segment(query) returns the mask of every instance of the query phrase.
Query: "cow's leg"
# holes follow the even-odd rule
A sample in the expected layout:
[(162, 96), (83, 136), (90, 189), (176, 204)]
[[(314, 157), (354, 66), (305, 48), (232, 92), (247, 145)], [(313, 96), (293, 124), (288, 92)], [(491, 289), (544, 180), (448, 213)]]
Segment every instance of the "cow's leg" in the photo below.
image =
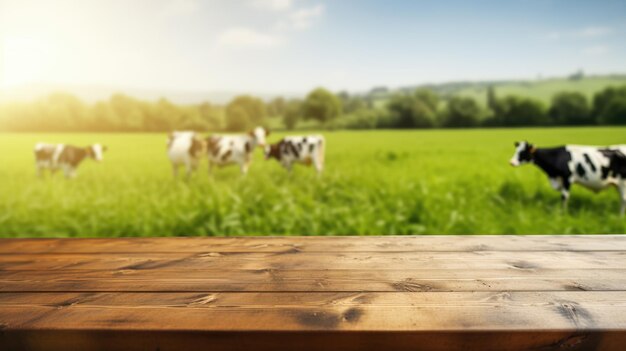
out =
[(561, 191), (562, 207), (564, 212), (567, 212), (568, 202), (570, 195), (570, 188), (571, 184), (570, 179), (561, 178)]
[(320, 157), (316, 155), (316, 157), (314, 157), (314, 163), (318, 176), (322, 174), (323, 168), (324, 166)]
[(246, 175), (249, 169), (249, 161), (243, 161), (245, 162), (241, 162), (240, 165), (241, 174), (244, 176)]
[(69, 179), (75, 178), (76, 174), (75, 168), (72, 167), (68, 165), (69, 166), (64, 166), (64, 173), (66, 178)]
[(213, 167), (213, 163), (211, 159), (209, 159), (208, 162), (208, 174), (211, 175), (212, 173)]
[(282, 161), (284, 162), (281, 162), (283, 167), (287, 170), (290, 175), (292, 171), (292, 163), (287, 161)]
[(188, 180), (190, 179), (193, 172), (193, 166), (191, 161), (187, 161), (185, 164), (186, 172), (186, 180)]
[(560, 178), (549, 178), (549, 180), (551, 187), (555, 190), (560, 191), (562, 186), (562, 182), (561, 182)]
[(191, 171), (194, 172), (197, 170), (199, 162), (198, 159), (193, 159), (191, 162)]
[(620, 215), (622, 218), (625, 214), (626, 210), (626, 179), (621, 179), (618, 184), (618, 188), (620, 195), (621, 202)]
[(176, 180), (178, 178), (178, 174), (179, 166), (178, 164), (172, 163), (172, 170), (173, 176)]
[(43, 168), (41, 164), (42, 163), (38, 163), (36, 164), (36, 168), (37, 176), (40, 178), (44, 177), (43, 176)]
[(241, 171), (242, 175), (246, 175), (249, 169), (250, 163), (251, 163), (251, 159), (250, 155), (246, 155), (244, 158), (244, 159), (240, 164)]

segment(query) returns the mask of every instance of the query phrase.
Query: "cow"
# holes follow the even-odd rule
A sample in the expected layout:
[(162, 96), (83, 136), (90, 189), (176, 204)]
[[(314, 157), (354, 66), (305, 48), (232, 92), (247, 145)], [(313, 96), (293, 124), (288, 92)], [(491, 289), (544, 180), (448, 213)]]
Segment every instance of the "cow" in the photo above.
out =
[(42, 178), (44, 170), (48, 169), (53, 175), (57, 170), (62, 169), (66, 178), (74, 178), (76, 175), (76, 169), (85, 158), (91, 158), (99, 162), (103, 160), (103, 154), (108, 148), (98, 143), (84, 147), (78, 147), (70, 145), (60, 144), (36, 143), (34, 150), (37, 173)]
[(205, 148), (204, 140), (195, 132), (191, 131), (175, 131), (170, 133), (167, 142), (167, 153), (172, 165), (174, 178), (178, 178), (178, 171), (180, 166), (185, 166), (187, 180), (197, 168), (202, 154)]
[(258, 145), (260, 147), (265, 147), (266, 143), (266, 138), (270, 134), (269, 130), (263, 127), (257, 127), (246, 134), (238, 135), (212, 135), (206, 139), (208, 149), (209, 169), (210, 174), (214, 165), (221, 166), (232, 164), (238, 164), (243, 175), (247, 174), (251, 160), (251, 155)]
[(282, 164), (284, 168), (291, 172), (293, 163), (300, 163), (308, 165), (313, 164), (319, 176), (324, 169), (325, 147), (325, 140), (323, 136), (319, 135), (312, 135), (308, 136), (289, 136), (284, 138), (277, 143), (269, 145), (265, 148), (265, 159), (275, 158)]
[(516, 150), (510, 161), (511, 166), (516, 166), (527, 163), (534, 163), (546, 173), (553, 188), (561, 193), (563, 208), (567, 209), (567, 202), (569, 198), (571, 184), (578, 183), (591, 190), (598, 192), (610, 186), (615, 186), (619, 191), (621, 202), (620, 215), (623, 216), (626, 210), (626, 145), (619, 145), (604, 147), (569, 145), (550, 148), (538, 148), (526, 141), (514, 143)]

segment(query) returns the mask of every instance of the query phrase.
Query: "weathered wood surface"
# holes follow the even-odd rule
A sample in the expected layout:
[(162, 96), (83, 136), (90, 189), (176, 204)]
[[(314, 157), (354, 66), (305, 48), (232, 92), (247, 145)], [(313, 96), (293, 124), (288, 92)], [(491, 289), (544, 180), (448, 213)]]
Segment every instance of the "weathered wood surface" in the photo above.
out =
[(355, 237), (153, 238), (121, 239), (0, 239), (0, 350), (165, 350), (188, 349), (235, 350), (580, 350), (596, 349), (623, 350), (626, 346), (626, 236), (473, 236)]

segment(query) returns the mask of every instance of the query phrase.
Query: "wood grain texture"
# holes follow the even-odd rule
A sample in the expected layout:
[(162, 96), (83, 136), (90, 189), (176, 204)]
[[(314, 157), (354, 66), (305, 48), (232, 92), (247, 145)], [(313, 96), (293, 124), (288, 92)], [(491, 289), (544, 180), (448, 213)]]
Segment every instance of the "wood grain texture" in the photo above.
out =
[(163, 350), (207, 348), (214, 350), (473, 350), (586, 350), (593, 349), (622, 350), (626, 342), (626, 236), (464, 236), (378, 237), (137, 238), (133, 239), (0, 239), (0, 350)]
[(283, 252), (295, 249), (308, 252), (389, 252), (422, 251), (448, 252), (453, 251), (620, 251), (626, 251), (626, 237), (621, 235), (565, 235), (559, 236), (537, 235), (513, 235), (509, 236), (493, 235), (446, 236), (432, 235), (423, 236), (393, 236), (375, 237), (371, 236), (349, 237), (344, 236), (336, 237), (214, 237), (203, 238), (193, 237), (161, 238), (82, 238), (72, 239), (62, 238), (0, 239), (0, 253), (8, 254), (41, 253), (95, 253), (120, 252), (124, 253), (201, 252)]
[(250, 270), (172, 270), (168, 271), (150, 270), (69, 270), (47, 271), (0, 271), (0, 291), (11, 292), (28, 292), (65, 291), (88, 292), (92, 291), (197, 292), (211, 291), (218, 292), (238, 291), (287, 292), (343, 292), (360, 291), (383, 292), (460, 291), (626, 291), (626, 269), (561, 269), (546, 270), (492, 269), (478, 270), (474, 269), (374, 270), (283, 270), (272, 269)]
[(508, 252), (487, 251), (473, 252), (406, 252), (400, 253), (380, 252), (326, 253), (293, 251), (285, 253), (219, 253), (215, 252), (187, 253), (120, 253), (90, 254), (84, 253), (0, 255), (0, 270), (64, 270), (68, 269), (145, 270), (155, 269), (161, 271), (174, 269), (199, 270), (216, 269), (220, 270), (309, 269), (370, 269), (374, 270), (387, 269), (436, 269), (445, 270), (468, 269), (563, 269), (574, 267), (581, 269), (605, 269), (626, 268), (626, 251), (606, 251), (598, 252), (588, 251), (564, 252), (558, 251), (516, 252), (512, 254)]

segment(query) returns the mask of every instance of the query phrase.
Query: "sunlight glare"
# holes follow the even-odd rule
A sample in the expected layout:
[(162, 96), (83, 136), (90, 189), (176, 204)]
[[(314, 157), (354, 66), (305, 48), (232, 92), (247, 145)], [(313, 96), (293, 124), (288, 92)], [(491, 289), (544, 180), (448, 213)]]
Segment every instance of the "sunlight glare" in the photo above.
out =
[(7, 36), (2, 38), (2, 54), (1, 66), (2, 78), (0, 86), (4, 89), (41, 81), (43, 77), (50, 67), (48, 58), (50, 54), (50, 48), (47, 42), (33, 37), (21, 36)]

